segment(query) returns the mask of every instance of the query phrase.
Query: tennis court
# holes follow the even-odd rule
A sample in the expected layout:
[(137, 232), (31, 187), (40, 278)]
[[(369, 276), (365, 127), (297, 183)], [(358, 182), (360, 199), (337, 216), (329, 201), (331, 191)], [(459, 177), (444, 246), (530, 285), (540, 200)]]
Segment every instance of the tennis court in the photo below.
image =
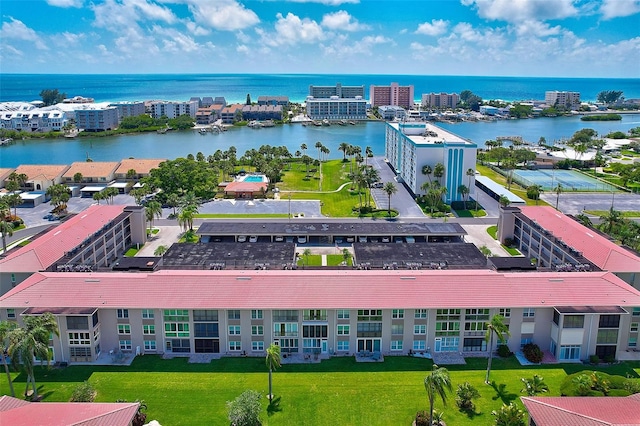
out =
[(565, 192), (573, 191), (580, 192), (607, 192), (618, 191), (617, 188), (605, 182), (601, 181), (571, 170), (513, 170), (513, 180), (517, 183), (525, 187), (533, 185), (540, 185), (544, 191), (552, 191), (559, 183)]

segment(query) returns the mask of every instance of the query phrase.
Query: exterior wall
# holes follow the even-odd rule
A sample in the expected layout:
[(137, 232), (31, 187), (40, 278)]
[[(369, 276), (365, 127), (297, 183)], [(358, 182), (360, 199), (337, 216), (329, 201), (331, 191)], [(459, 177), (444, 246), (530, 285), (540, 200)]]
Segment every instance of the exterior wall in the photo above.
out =
[(422, 96), (422, 107), (439, 108), (455, 108), (459, 102), (459, 96), (457, 93), (453, 93), (449, 94), (443, 92), (438, 94), (434, 93), (424, 94)]
[(324, 98), (316, 99), (309, 97), (306, 102), (307, 110), (307, 115), (312, 119), (329, 119), (333, 120), (346, 119), (356, 119), (361, 120), (366, 119), (366, 100), (359, 98)]
[(114, 129), (118, 127), (119, 121), (118, 109), (115, 107), (107, 107), (103, 109), (84, 109), (76, 110), (76, 125), (79, 129), (83, 129), (86, 131), (102, 131)]
[(130, 117), (137, 116), (145, 114), (145, 107), (143, 102), (124, 102), (120, 103), (114, 103), (110, 105), (115, 106), (118, 111), (120, 121), (126, 117)]
[(315, 86), (311, 85), (309, 91), (309, 96), (316, 98), (329, 98), (333, 96), (337, 96), (340, 98), (346, 98), (365, 97), (364, 86), (342, 86), (341, 83), (337, 83), (336, 86)]
[(170, 118), (175, 118), (181, 115), (188, 115), (195, 118), (200, 103), (196, 100), (185, 102), (164, 102), (166, 101), (154, 102), (151, 105), (151, 114), (153, 118), (158, 118), (164, 115)]
[(0, 296), (6, 293), (13, 288), (33, 274), (30, 272), (19, 272), (2, 271), (0, 274)]
[(61, 131), (63, 127), (67, 124), (69, 118), (68, 114), (61, 110), (48, 108), (46, 109), (33, 108), (33, 109), (22, 111), (3, 111), (0, 115), (0, 128), (14, 130), (30, 132), (38, 132)]
[[(519, 351), (524, 343), (533, 342), (545, 351), (553, 351), (552, 341), (556, 344), (555, 356), (559, 356), (559, 347), (569, 345), (579, 347), (579, 358), (563, 360), (568, 362), (585, 360), (596, 351), (599, 314), (586, 314), (583, 329), (564, 328), (553, 323), (554, 307), (536, 308), (532, 317), (531, 310), (522, 308), (506, 310), (481, 308), (436, 310), (396, 309), (373, 310), (370, 317), (359, 317), (359, 310), (313, 309), (324, 316), (305, 318), (306, 310), (289, 310), (290, 319), (277, 318), (273, 310), (249, 310), (240, 310), (238, 318), (231, 311), (210, 309), (209, 313), (217, 313), (217, 319), (196, 321), (193, 310), (185, 310), (187, 319), (180, 321), (166, 320), (163, 309), (145, 309), (145, 315), (152, 313), (154, 318), (143, 318), (143, 309), (110, 308), (97, 310), (98, 322), (94, 327), (91, 314), (84, 314), (88, 319), (89, 330), (71, 330), (67, 328), (67, 315), (58, 315), (60, 338), (54, 338), (53, 345), (58, 362), (85, 362), (80, 359), (72, 360), (70, 349), (69, 337), (68, 332), (89, 332), (90, 338), (91, 356), (88, 362), (94, 361), (100, 353), (119, 352), (161, 353), (170, 352), (187, 355), (195, 353), (217, 353), (227, 356), (262, 356), (271, 342), (279, 342), (283, 355), (299, 354), (310, 356), (350, 355), (363, 350), (378, 351), (385, 355), (404, 355), (412, 353), (455, 352), (468, 356), (487, 356), (488, 348), (484, 342), (484, 323), (496, 314), (506, 313), (505, 323), (509, 325), (511, 336), (506, 343), (512, 352)], [(616, 351), (627, 350), (630, 323), (640, 321), (640, 309), (636, 316), (621, 315)], [(195, 343), (202, 329), (196, 329), (196, 324), (214, 324), (218, 331), (203, 339), (217, 342), (207, 350), (197, 349)], [(185, 323), (177, 332), (165, 323)], [(305, 336), (305, 326), (313, 327), (313, 336)], [(175, 346), (175, 339), (183, 341), (189, 349)], [(7, 319), (8, 309), (1, 309), (0, 320)], [(14, 311), (16, 321), (21, 322), (21, 312)], [(338, 316), (347, 311), (349, 319)], [(369, 324), (359, 331), (358, 324)], [(323, 334), (326, 327), (326, 334), (315, 335), (319, 329)], [(274, 324), (290, 324), (284, 328)], [(173, 336), (174, 331), (182, 336)]]
[(407, 109), (411, 108), (413, 106), (414, 88), (412, 85), (408, 86), (400, 86), (396, 83), (391, 83), (391, 86), (378, 86), (372, 85), (370, 88), (370, 99), (372, 107), (387, 105), (400, 106)]
[(274, 105), (245, 105), (242, 109), (243, 120), (282, 120), (283, 114), (282, 106), (280, 105), (272, 106)]
[(545, 94), (545, 104), (552, 106), (556, 104), (556, 103), (561, 106), (567, 106), (572, 108), (576, 108), (580, 106), (580, 92), (551, 91), (547, 91)]

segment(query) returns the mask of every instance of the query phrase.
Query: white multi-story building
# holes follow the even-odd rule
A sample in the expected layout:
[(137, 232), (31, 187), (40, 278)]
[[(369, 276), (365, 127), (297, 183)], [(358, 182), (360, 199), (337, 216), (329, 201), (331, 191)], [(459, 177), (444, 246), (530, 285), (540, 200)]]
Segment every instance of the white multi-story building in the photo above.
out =
[(50, 107), (38, 108), (29, 103), (17, 102), (9, 102), (0, 104), (0, 127), (6, 129), (30, 132), (38, 132), (61, 131), (68, 121), (68, 116), (64, 111), (55, 107)]
[(150, 104), (152, 118), (158, 118), (162, 116), (165, 116), (169, 118), (175, 118), (181, 115), (188, 115), (196, 119), (196, 114), (199, 107), (199, 101), (194, 99), (189, 101), (183, 102), (161, 101), (155, 101)]
[(141, 115), (145, 114), (145, 107), (144, 102), (138, 101), (122, 101), (120, 102), (115, 102), (110, 104), (110, 106), (115, 106), (118, 110), (119, 117), (120, 121), (126, 117), (132, 117)]
[(440, 93), (432, 93), (427, 94), (423, 94), (421, 99), (422, 107), (437, 108), (455, 108), (459, 102), (459, 96), (457, 93), (453, 93), (449, 94), (444, 92)]
[(98, 104), (90, 103), (84, 104), (73, 104), (75, 113), (76, 127), (85, 131), (99, 131), (112, 130), (117, 128), (120, 122), (118, 108), (114, 106), (110, 106), (109, 103), (100, 103)]
[(316, 98), (309, 96), (306, 101), (306, 108), (308, 117), (315, 120), (322, 119), (334, 120), (347, 119), (363, 120), (367, 118), (366, 111), (367, 111), (366, 100), (359, 96), (352, 98), (341, 98), (337, 96), (333, 96), (329, 98)]
[[(393, 122), (386, 124), (385, 147), (387, 159), (398, 175), (415, 195), (425, 193), (420, 187), (429, 180), (429, 176), (422, 174), (422, 168), (427, 165), (434, 169), (437, 163), (442, 163), (446, 170), (439, 182), (448, 189), (444, 202), (460, 201), (462, 197), (457, 188), (464, 184), (474, 194), (475, 182), (474, 174), (468, 173), (469, 170), (475, 170), (477, 145), (454, 134), (431, 124), (419, 122)], [(437, 180), (432, 174), (431, 180)]]
[(581, 103), (580, 98), (580, 92), (558, 91), (545, 91), (545, 103), (550, 106), (556, 105), (569, 108), (574, 109), (579, 107)]

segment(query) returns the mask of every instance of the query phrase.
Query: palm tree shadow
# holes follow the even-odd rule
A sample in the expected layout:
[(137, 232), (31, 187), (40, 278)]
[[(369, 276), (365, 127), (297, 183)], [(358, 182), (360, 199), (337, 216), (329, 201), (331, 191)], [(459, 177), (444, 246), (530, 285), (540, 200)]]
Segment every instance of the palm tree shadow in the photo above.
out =
[(508, 405), (516, 399), (519, 396), (513, 393), (509, 393), (506, 389), (506, 384), (496, 384), (495, 379), (490, 385), (496, 392), (496, 396), (492, 397), (493, 401), (499, 399), (506, 405)]
[(282, 411), (282, 408), (280, 407), (281, 397), (275, 397), (269, 404), (267, 408), (268, 417), (269, 416), (271, 416), (277, 413)]

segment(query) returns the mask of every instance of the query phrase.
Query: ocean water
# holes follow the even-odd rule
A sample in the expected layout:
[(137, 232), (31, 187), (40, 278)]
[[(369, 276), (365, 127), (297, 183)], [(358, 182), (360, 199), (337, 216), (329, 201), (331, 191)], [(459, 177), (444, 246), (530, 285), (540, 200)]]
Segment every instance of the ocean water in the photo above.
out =
[(334, 85), (339, 82), (348, 86), (365, 85), (365, 94), (368, 98), (370, 85), (389, 85), (392, 81), (404, 85), (414, 85), (415, 100), (420, 100), (422, 93), (439, 92), (459, 92), (469, 90), (485, 99), (521, 100), (543, 99), (546, 90), (579, 91), (583, 100), (595, 100), (599, 92), (605, 90), (621, 90), (626, 98), (640, 98), (640, 79), (565, 78), (499, 77), (471, 76), (389, 75), (339, 75), (317, 74), (163, 74), (137, 75), (94, 75), (0, 74), (0, 101), (30, 101), (40, 99), (39, 93), (43, 89), (57, 89), (69, 96), (91, 97), (98, 101), (148, 100), (152, 99), (173, 100), (187, 100), (193, 96), (224, 96), (228, 102), (245, 102), (248, 93), (254, 101), (261, 95), (278, 96), (289, 96), (291, 101), (300, 102), (307, 98), (309, 85)]

